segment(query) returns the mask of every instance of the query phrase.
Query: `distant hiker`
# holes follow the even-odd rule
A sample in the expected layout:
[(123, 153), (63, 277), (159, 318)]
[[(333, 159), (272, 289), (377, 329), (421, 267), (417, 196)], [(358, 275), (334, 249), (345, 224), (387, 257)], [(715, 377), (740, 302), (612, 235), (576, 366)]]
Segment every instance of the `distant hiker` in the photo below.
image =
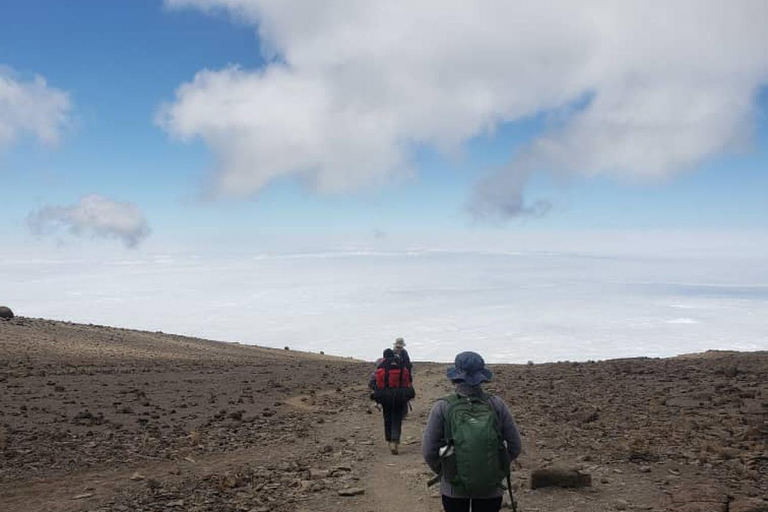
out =
[(396, 356), (403, 360), (403, 364), (409, 371), (412, 376), (413, 372), (412, 364), (409, 355), (407, 351), (404, 347), (406, 346), (404, 339), (402, 337), (398, 337), (395, 341), (393, 347), (393, 351)]
[(393, 455), (398, 455), (404, 407), (409, 400), (415, 397), (415, 392), (411, 382), (410, 371), (404, 365), (402, 359), (396, 357), (392, 349), (386, 349), (383, 354), (383, 358), (374, 373), (372, 398), (382, 406), (385, 430), (385, 438)]
[(511, 492), (510, 464), (521, 452), (521, 438), (509, 409), (501, 398), (483, 392), (481, 383), (492, 379), (492, 372), (486, 368), (483, 358), (475, 352), (462, 352), (456, 356), (454, 366), (447, 370), (446, 375), (455, 385), (455, 392), (437, 401), (431, 410), (423, 436), (422, 449), (424, 460), (437, 475), (431, 483), (440, 481), (443, 507), (446, 512), (468, 512), (470, 508), (474, 512), (497, 512), (501, 509), (505, 478), (514, 506), (515, 502)]
[[(409, 355), (405, 347), (406, 344), (403, 337), (398, 337), (395, 341), (393, 347), (393, 351), (396, 357), (402, 359), (404, 365), (409, 371), (411, 375), (411, 379), (413, 380), (413, 366), (410, 359)], [(407, 417), (409, 410), (409, 403), (407, 402), (403, 404), (403, 418)]]

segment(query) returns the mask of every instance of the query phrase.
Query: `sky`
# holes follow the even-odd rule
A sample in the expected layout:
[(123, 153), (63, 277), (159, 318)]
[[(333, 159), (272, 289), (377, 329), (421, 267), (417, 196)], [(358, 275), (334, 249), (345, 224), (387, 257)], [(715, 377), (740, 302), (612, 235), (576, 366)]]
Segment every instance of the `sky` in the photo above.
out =
[(661, 7), (644, 2), (562, 1), (319, 2), (248, 0), (134, 0), (130, 2), (7, 0), (0, 7), (0, 299), (19, 314), (183, 333), (225, 340), (317, 350), (372, 359), (391, 338), (406, 334), (417, 358), (448, 360), (459, 350), (475, 348), (497, 362), (669, 355), (712, 348), (768, 349), (768, 35), (763, 26), (768, 7), (764, 1), (672, 1)]

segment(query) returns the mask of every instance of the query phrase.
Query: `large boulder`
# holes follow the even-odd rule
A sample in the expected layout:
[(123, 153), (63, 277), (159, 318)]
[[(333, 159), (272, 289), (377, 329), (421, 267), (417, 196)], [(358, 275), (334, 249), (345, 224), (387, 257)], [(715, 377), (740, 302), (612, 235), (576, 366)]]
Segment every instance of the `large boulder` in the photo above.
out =
[(14, 314), (12, 310), (9, 308), (5, 306), (0, 306), (0, 319), (5, 320), (11, 319), (14, 318)]
[(575, 488), (591, 486), (591, 474), (583, 473), (577, 469), (558, 467), (547, 467), (534, 470), (531, 475), (531, 488), (534, 489), (551, 486), (567, 488)]

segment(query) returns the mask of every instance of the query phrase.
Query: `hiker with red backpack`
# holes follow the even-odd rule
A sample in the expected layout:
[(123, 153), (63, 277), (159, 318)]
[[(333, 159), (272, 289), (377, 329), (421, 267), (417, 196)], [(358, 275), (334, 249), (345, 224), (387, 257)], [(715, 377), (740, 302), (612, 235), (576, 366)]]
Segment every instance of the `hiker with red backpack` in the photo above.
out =
[(384, 417), (385, 433), (385, 438), (393, 455), (398, 455), (404, 408), (409, 400), (415, 398), (415, 393), (411, 380), (409, 369), (403, 364), (403, 360), (395, 355), (392, 349), (386, 349), (383, 354), (383, 358), (372, 376), (371, 382), (373, 390), (371, 398), (381, 405)]
[(502, 504), (505, 480), (514, 509), (517, 505), (511, 492), (510, 463), (521, 453), (521, 438), (509, 409), (501, 398), (484, 393), (481, 384), (492, 379), (493, 373), (486, 368), (483, 358), (475, 352), (462, 352), (456, 356), (454, 366), (447, 370), (446, 375), (455, 385), (455, 392), (437, 401), (431, 410), (424, 433), (422, 444), (423, 457), (429, 466), (437, 475), (430, 483), (440, 482), (443, 506), (446, 512), (476, 512), (498, 512)]

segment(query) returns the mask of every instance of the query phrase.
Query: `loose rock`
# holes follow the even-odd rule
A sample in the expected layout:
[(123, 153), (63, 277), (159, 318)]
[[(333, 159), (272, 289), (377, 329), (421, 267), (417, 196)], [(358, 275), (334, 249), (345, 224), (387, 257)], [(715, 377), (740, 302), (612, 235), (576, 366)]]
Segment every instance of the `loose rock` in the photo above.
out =
[(349, 497), (354, 496), (361, 495), (365, 493), (365, 489), (361, 488), (349, 488), (347, 489), (343, 489), (338, 491), (338, 495), (340, 496)]

